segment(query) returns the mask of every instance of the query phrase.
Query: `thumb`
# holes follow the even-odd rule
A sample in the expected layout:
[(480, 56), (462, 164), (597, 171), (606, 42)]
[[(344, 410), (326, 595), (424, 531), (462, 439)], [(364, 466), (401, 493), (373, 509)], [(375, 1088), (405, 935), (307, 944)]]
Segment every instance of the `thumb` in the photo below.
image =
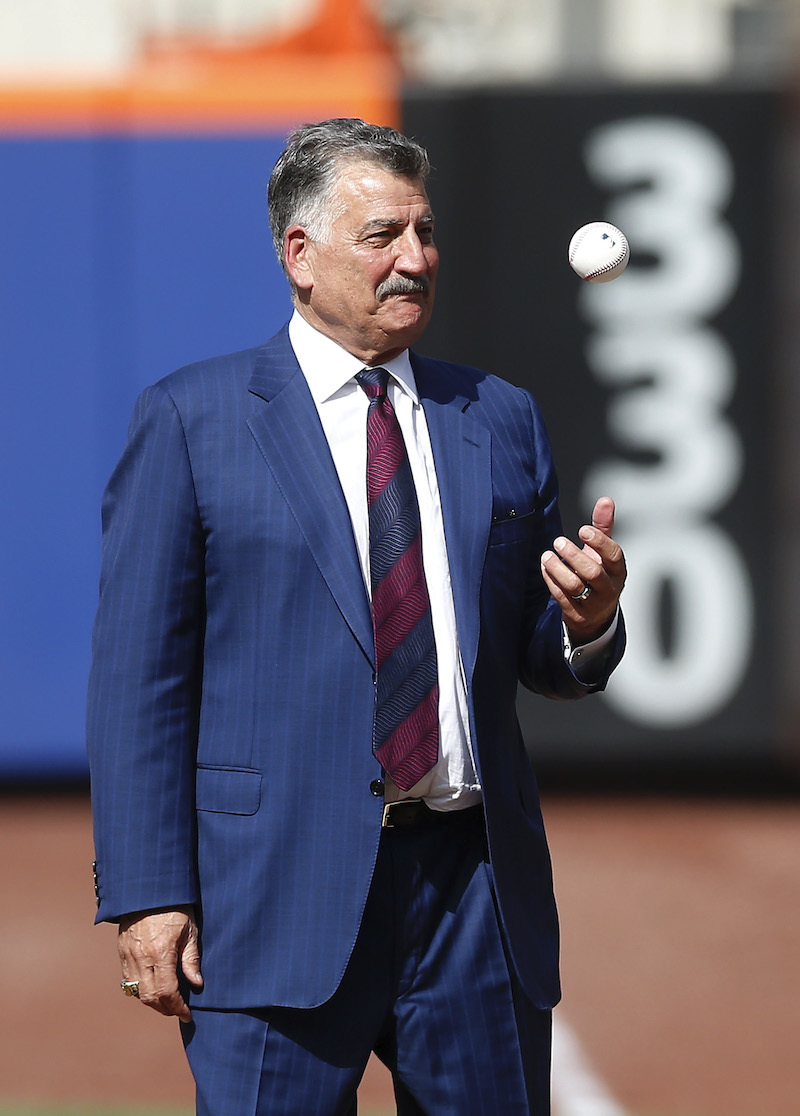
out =
[(203, 985), (203, 979), (200, 969), (200, 957), (197, 930), (192, 924), (181, 954), (181, 968), (184, 975), (190, 983), (199, 988)]
[(615, 505), (613, 500), (609, 497), (600, 497), (595, 504), (592, 515), (592, 526), (609, 536), (613, 533), (615, 514)]

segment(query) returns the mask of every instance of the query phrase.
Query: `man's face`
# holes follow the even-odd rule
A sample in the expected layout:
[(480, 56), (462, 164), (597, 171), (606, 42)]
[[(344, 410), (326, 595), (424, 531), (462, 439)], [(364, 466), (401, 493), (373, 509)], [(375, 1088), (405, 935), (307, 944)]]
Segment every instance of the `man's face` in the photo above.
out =
[(433, 217), (423, 182), (395, 175), (367, 162), (343, 165), (331, 202), (335, 216), (327, 242), (313, 241), (296, 225), (288, 230), (286, 246), (287, 266), (297, 288), (297, 308), (311, 324), (369, 365), (389, 360), (417, 341), (427, 326), (432, 311), (439, 258), (433, 239)]

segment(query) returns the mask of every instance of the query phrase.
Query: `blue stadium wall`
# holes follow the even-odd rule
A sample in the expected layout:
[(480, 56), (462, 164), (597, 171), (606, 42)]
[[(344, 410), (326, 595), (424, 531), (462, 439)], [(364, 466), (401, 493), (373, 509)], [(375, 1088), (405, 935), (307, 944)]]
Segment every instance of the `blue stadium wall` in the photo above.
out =
[(266, 217), (265, 182), (283, 141), (282, 135), (237, 135), (229, 137), (0, 137), (0, 353), (3, 404), (0, 408), (0, 498), (2, 502), (0, 675), (0, 775), (6, 779), (74, 777), (85, 773), (83, 726), (91, 625), (97, 597), (101, 493), (122, 446), (133, 403), (142, 387), (191, 360), (260, 343), (286, 320), (290, 308), (286, 285), (272, 253)]

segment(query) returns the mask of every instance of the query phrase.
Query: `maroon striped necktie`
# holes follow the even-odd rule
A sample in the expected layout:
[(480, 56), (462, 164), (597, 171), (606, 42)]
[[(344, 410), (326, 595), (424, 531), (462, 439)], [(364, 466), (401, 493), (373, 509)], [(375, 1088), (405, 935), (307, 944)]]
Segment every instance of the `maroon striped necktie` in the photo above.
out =
[(367, 487), (369, 518), (369, 559), (377, 669), (377, 687), (373, 751), (384, 769), (399, 788), (408, 790), (437, 763), (439, 738), (437, 661), (429, 598), (423, 568), (419, 511), (410, 467), (400, 427), (387, 393), (389, 374), (385, 368), (365, 369), (355, 377), (370, 399), (367, 421)]

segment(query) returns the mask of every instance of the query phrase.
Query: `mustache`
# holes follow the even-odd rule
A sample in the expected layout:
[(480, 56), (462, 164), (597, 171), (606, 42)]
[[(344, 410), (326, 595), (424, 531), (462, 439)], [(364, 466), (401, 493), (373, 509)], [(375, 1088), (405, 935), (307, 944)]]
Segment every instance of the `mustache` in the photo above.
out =
[(413, 294), (427, 295), (430, 291), (430, 281), (427, 276), (421, 276), (414, 278), (399, 276), (391, 276), (377, 286), (376, 293), (379, 302), (392, 295)]

